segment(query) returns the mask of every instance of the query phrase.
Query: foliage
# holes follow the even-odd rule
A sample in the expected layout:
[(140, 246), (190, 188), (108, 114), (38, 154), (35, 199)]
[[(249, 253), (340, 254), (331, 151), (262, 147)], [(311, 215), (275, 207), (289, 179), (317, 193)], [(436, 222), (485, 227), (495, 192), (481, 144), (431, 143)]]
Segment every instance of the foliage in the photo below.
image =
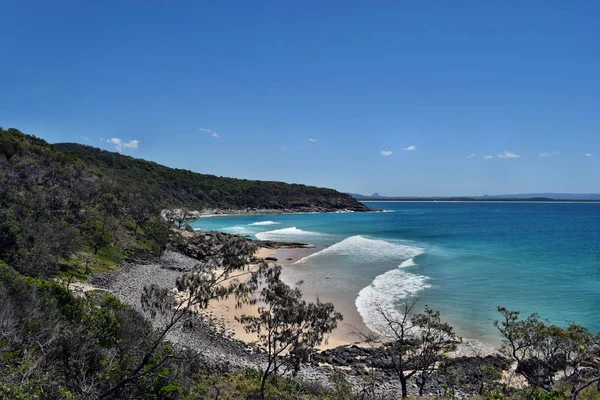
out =
[(572, 398), (576, 399), (580, 392), (591, 385), (600, 382), (600, 338), (583, 327), (573, 323), (564, 328), (541, 321), (536, 313), (523, 320), (519, 320), (519, 311), (512, 311), (500, 306), (498, 310), (502, 315), (502, 320), (493, 322), (504, 338), (502, 351), (517, 363), (517, 370), (528, 382), (534, 395), (539, 388), (545, 391), (543, 395), (553, 397), (556, 393), (556, 380), (559, 375), (572, 384)]
[[(45, 399), (75, 399), (94, 398), (114, 382), (122, 379), (155, 339), (154, 331), (145, 319), (132, 309), (121, 304), (115, 297), (102, 293), (93, 293), (87, 298), (74, 298), (62, 285), (42, 279), (23, 276), (10, 267), (0, 263), (0, 398)], [(157, 377), (147, 374), (140, 384), (123, 389), (118, 398), (164, 398), (164, 385), (159, 387), (149, 384)], [(173, 382), (175, 362), (164, 364), (160, 375)], [(168, 345), (162, 344), (159, 353), (172, 353)]]
[(84, 162), (88, 166), (125, 187), (134, 187), (148, 203), (157, 205), (163, 208), (175, 208), (186, 207), (197, 210), (205, 208), (238, 209), (256, 208), (289, 209), (320, 207), (330, 210), (350, 209), (360, 211), (369, 209), (347, 194), (330, 189), (320, 188), (297, 184), (288, 184), (280, 182), (258, 181), (228, 178), (196, 173), (186, 170), (169, 168), (155, 163), (83, 145), (70, 143), (62, 143), (54, 146), (65, 154), (73, 155)]
[(361, 336), (366, 342), (378, 345), (382, 351), (380, 355), (389, 360), (389, 367), (400, 381), (402, 396), (405, 399), (408, 395), (407, 383), (410, 378), (416, 377), (420, 395), (422, 395), (427, 382), (438, 366), (445, 358), (447, 353), (455, 350), (457, 345), (460, 341), (449, 324), (441, 321), (440, 313), (425, 306), (424, 313), (418, 313), (414, 311), (417, 299), (410, 299), (403, 303), (400, 312), (375, 303), (375, 311), (382, 321), (377, 329), (387, 340), (382, 340), (380, 336), (371, 334)]
[[(0, 259), (26, 275), (48, 277), (60, 271), (62, 261), (81, 251), (93, 253), (99, 264), (117, 262), (127, 256), (144, 256), (152, 252), (159, 253), (165, 248), (164, 229), (157, 228), (160, 222), (157, 210), (130, 187), (125, 187), (114, 180), (93, 171), (80, 160), (72, 155), (63, 153), (39, 138), (24, 134), (15, 129), (4, 130), (0, 128), (0, 240)], [(146, 246), (136, 244), (137, 240), (142, 241)], [(147, 226), (149, 234), (144, 233)]]
[(302, 299), (302, 295), (299, 286), (292, 288), (280, 280), (281, 267), (275, 266), (266, 271), (264, 275), (264, 286), (260, 294), (260, 300), (264, 305), (258, 309), (258, 315), (244, 315), (239, 319), (245, 326), (246, 331), (257, 335), (259, 345), (266, 351), (267, 364), (262, 374), (260, 390), (261, 398), (265, 399), (265, 386), (268, 380), (272, 376), (282, 375), (289, 371), (297, 373), (302, 363), (307, 362), (315, 347), (324, 341), (327, 335), (337, 327), (337, 323), (342, 320), (342, 315), (334, 310), (333, 303), (321, 303), (318, 298), (315, 303), (308, 303)]

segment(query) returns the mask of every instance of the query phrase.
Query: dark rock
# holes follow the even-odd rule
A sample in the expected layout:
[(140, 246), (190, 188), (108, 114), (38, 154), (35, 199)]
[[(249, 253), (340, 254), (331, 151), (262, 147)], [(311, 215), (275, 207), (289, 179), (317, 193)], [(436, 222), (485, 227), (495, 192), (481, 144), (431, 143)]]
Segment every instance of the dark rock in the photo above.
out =
[(264, 248), (275, 249), (283, 249), (306, 248), (310, 248), (315, 247), (309, 244), (294, 242), (285, 242), (266, 240), (253, 240), (253, 244), (254, 243), (259, 246)]

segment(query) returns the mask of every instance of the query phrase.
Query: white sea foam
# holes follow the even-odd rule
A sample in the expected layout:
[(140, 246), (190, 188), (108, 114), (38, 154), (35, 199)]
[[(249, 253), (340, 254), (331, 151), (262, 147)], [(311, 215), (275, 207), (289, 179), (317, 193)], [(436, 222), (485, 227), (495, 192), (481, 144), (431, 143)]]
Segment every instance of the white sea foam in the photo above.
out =
[(376, 332), (385, 334), (385, 325), (376, 311), (378, 305), (385, 309), (392, 310), (395, 308), (397, 302), (408, 297), (413, 296), (420, 291), (432, 286), (427, 283), (428, 277), (414, 274), (405, 271), (405, 267), (417, 266), (412, 258), (402, 263), (399, 267), (376, 277), (371, 284), (360, 291), (355, 302), (358, 311), (367, 327)]
[(302, 263), (309, 260), (325, 256), (348, 256), (357, 262), (370, 262), (393, 261), (399, 262), (414, 257), (423, 253), (423, 249), (415, 246), (387, 241), (379, 239), (372, 239), (357, 235), (345, 239), (316, 253), (310, 255), (299, 260), (295, 263)]
[(399, 265), (399, 268), (403, 268), (415, 266), (417, 265), (414, 260), (415, 259), (411, 258), (403, 262)]
[(324, 234), (316, 232), (302, 230), (295, 227), (290, 227), (292, 228), (287, 228), (257, 233), (254, 235), (260, 240), (297, 240), (302, 237), (306, 238), (310, 237), (319, 236), (324, 236)]
[(260, 221), (258, 222), (250, 223), (249, 226), (260, 226), (275, 225), (280, 224), (280, 222), (270, 221)]
[(250, 235), (254, 233), (255, 232), (251, 230), (244, 226), (235, 226), (231, 227), (228, 227), (221, 229), (222, 231), (239, 235)]

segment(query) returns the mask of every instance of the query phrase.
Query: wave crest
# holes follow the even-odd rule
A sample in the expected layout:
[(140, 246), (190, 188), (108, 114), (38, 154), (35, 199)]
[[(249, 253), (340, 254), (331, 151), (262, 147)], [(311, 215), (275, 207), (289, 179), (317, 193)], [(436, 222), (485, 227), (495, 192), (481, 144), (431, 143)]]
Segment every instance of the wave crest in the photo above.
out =
[(280, 222), (270, 221), (258, 221), (260, 222), (256, 222), (248, 224), (250, 226), (263, 226), (272, 225), (276, 225), (280, 224)]
[(295, 263), (302, 263), (310, 259), (326, 256), (351, 256), (353, 260), (373, 262), (382, 261), (394, 261), (399, 262), (419, 255), (423, 253), (423, 249), (411, 245), (396, 243), (379, 239), (373, 239), (357, 235), (345, 239), (333, 245), (299, 260)]
[(253, 233), (251, 230), (244, 226), (235, 226), (231, 227), (227, 227), (220, 229), (223, 231), (229, 233), (240, 235), (249, 235)]
[(302, 230), (295, 227), (287, 228), (257, 233), (254, 235), (260, 240), (296, 240), (300, 237), (305, 237), (324, 236), (324, 234), (316, 232)]
[(431, 287), (431, 285), (427, 283), (428, 277), (414, 274), (405, 271), (404, 268), (417, 265), (412, 258), (402, 263), (399, 267), (376, 277), (371, 284), (360, 291), (355, 302), (356, 307), (365, 324), (370, 329), (378, 333), (384, 333), (385, 329), (385, 323), (376, 311), (376, 307), (380, 306), (386, 309), (392, 310), (396, 308), (395, 302), (402, 299), (413, 296), (424, 289)]

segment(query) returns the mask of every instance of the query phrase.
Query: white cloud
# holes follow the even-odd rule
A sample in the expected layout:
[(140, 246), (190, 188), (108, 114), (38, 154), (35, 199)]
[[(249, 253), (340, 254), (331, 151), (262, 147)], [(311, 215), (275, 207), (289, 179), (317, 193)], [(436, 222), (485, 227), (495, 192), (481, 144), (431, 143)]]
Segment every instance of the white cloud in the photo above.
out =
[(555, 151), (551, 152), (543, 152), (539, 154), (540, 158), (549, 157), (555, 155), (560, 154), (560, 151)]
[(127, 148), (136, 149), (137, 149), (140, 142), (141, 141), (136, 140), (132, 140), (128, 142), (123, 142), (123, 147)]
[(403, 149), (403, 150), (410, 151), (416, 151), (416, 146), (412, 145), (408, 147)]
[(281, 147), (282, 152), (283, 151), (286, 151), (287, 149), (287, 147)]
[(317, 140), (313, 138), (309, 138), (308, 141), (313, 142), (317, 142)]
[(139, 145), (140, 141), (138, 140), (123, 141), (122, 139), (118, 138), (112, 138), (110, 139), (105, 141), (108, 143), (115, 145), (115, 149), (119, 152), (123, 152), (123, 148), (130, 149), (137, 149)]
[(468, 159), (475, 157), (475, 154), (471, 154), (465, 157), (467, 158)]
[(198, 130), (205, 132), (210, 133), (211, 136), (217, 138), (219, 137), (218, 133), (210, 129), (206, 128), (201, 128)]
[(392, 155), (392, 151), (381, 150), (380, 153), (383, 156), (387, 156), (385, 157)]
[(485, 160), (488, 160), (493, 158), (493, 156), (489, 155), (487, 155), (483, 157)]
[(585, 156), (587, 157), (591, 157), (594, 156), (590, 153), (586, 153)]
[(498, 154), (498, 158), (518, 158), (521, 156), (508, 151), (505, 151), (504, 154)]

